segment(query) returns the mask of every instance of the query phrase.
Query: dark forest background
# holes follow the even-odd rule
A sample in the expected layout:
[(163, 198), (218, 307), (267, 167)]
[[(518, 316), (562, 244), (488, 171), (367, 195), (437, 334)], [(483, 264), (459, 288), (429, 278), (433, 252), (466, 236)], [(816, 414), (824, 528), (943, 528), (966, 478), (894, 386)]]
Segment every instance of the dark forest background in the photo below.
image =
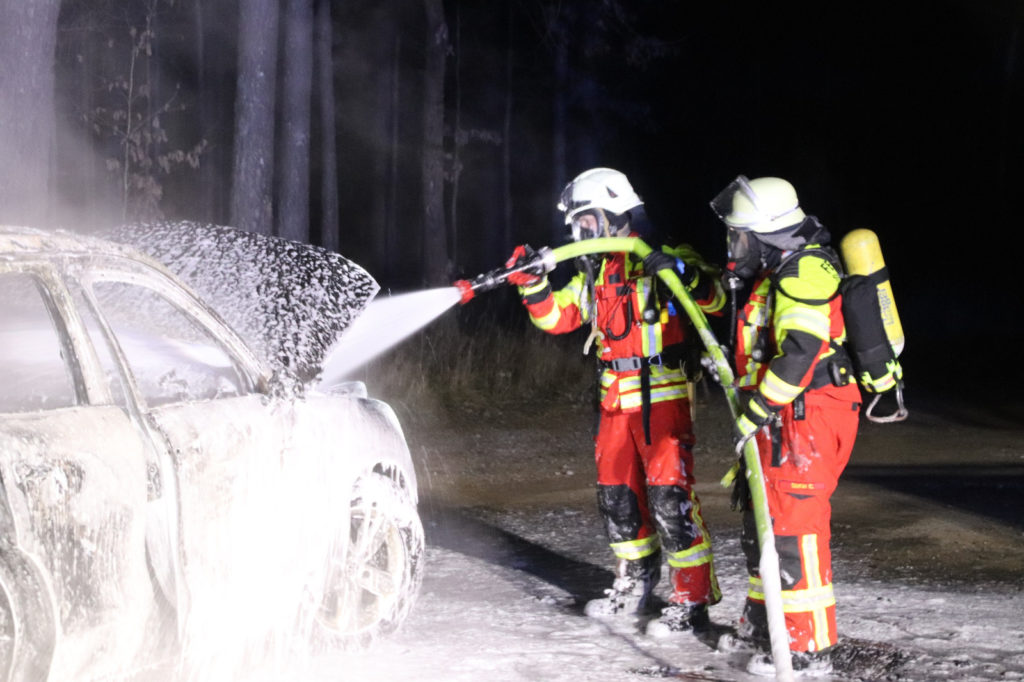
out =
[(164, 217), (221, 223), (323, 245), (363, 264), (390, 291), (432, 286), (498, 266), (517, 243), (558, 245), (567, 235), (554, 206), (563, 184), (588, 166), (611, 166), (627, 173), (663, 232), (693, 243), (712, 260), (724, 259), (724, 236), (706, 204), (735, 175), (778, 175), (793, 181), (808, 213), (816, 214), (839, 237), (854, 227), (870, 227), (880, 235), (908, 335), (907, 350), (928, 347), (939, 364), (968, 357), (983, 366), (990, 349), (1021, 342), (1020, 227), (1024, 106), (1024, 4), (1010, 0), (911, 0), (895, 3), (697, 3), (678, 0), (408, 0), (0, 0), (0, 221), (91, 229)]

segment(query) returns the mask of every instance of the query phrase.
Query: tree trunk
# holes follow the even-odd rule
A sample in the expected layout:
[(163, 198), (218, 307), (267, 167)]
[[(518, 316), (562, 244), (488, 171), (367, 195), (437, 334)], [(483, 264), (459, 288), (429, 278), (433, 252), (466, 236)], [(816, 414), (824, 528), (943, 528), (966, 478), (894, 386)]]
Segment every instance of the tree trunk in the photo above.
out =
[[(571, 86), (569, 75), (569, 61), (568, 36), (563, 35), (556, 40), (555, 53), (555, 71), (553, 141), (554, 197), (558, 197), (568, 181), (567, 158), (567, 125), (568, 93)], [(551, 243), (558, 243), (563, 236), (564, 229), (559, 220), (552, 223)]]
[(340, 250), (339, 203), (338, 194), (338, 167), (335, 126), (335, 101), (333, 55), (332, 44), (333, 36), (330, 0), (318, 0), (316, 12), (316, 37), (318, 68), (319, 110), (321, 125), (322, 161), (321, 176), (321, 218), (320, 243), (324, 248), (336, 252)]
[[(193, 7), (194, 17), (193, 23), (197, 86), (197, 120), (201, 137), (210, 140), (213, 127), (212, 108), (207, 99), (207, 94), (211, 92), (207, 57), (206, 28), (203, 12), (204, 4), (198, 1)], [(206, 162), (200, 165), (198, 172), (199, 182), (196, 195), (202, 208), (202, 214), (216, 217), (215, 198), (219, 193), (214, 191), (213, 180), (216, 167), (215, 152), (212, 152)], [(212, 218), (213, 222), (219, 222), (216, 218)]]
[(423, 203), (424, 210), (423, 243), (424, 281), (430, 285), (440, 285), (449, 279), (449, 255), (447, 245), (444, 210), (444, 168), (443, 157), (445, 62), (448, 49), (448, 37), (442, 0), (424, 0), (426, 12), (427, 47), (425, 56), (423, 126), (424, 133), (422, 167)]
[(240, 0), (239, 15), (239, 56), (235, 122), (233, 176), (231, 200), (231, 221), (236, 227), (265, 234), (273, 234), (273, 189), (276, 71), (278, 32), (278, 0)]
[(230, 198), (224, 190), (231, 165), (231, 126), (230, 109), (225, 102), (225, 94), (231, 87), (231, 73), (234, 69), (234, 58), (231, 47), (235, 37), (226, 34), (227, 29), (223, 20), (217, 13), (221, 8), (210, 7), (210, 3), (196, 2), (194, 6), (194, 28), (197, 68), (197, 119), (200, 137), (208, 142), (208, 150), (197, 170), (198, 179), (196, 193), (201, 209), (198, 214), (219, 225), (230, 221)]
[(310, 223), (310, 134), (313, 56), (313, 0), (289, 0), (284, 3), (284, 77), (281, 85), (282, 97), (283, 133), (279, 185), (279, 209), (277, 219), (277, 235), (295, 241), (308, 242)]
[(402, 41), (400, 32), (394, 35), (391, 71), (390, 108), (390, 124), (388, 132), (387, 179), (386, 187), (387, 198), (383, 236), (384, 272), (393, 275), (398, 268), (397, 247), (399, 242), (398, 225), (398, 204), (399, 196), (400, 120), (399, 113), (402, 101), (401, 73)]
[(55, 53), (59, 0), (0, 0), (0, 26), (4, 26), (4, 36), (0, 43), (0, 156), (3, 168), (0, 172), (0, 221), (15, 224), (44, 225), (52, 216), (49, 208), (53, 203), (50, 167), (55, 135), (54, 86)]
[(508, 44), (506, 50), (505, 79), (505, 106), (503, 118), (502, 151), (502, 179), (503, 213), (502, 242), (500, 246), (504, 253), (512, 250), (512, 240), (513, 202), (511, 188), (511, 128), (513, 105), (514, 41), (514, 7), (510, 2), (507, 15), (507, 34)]
[(461, 14), (458, 6), (454, 8), (455, 16), (455, 26), (453, 52), (453, 93), (454, 97), (453, 128), (452, 157), (450, 181), (451, 185), (449, 202), (450, 206), (448, 220), (450, 255), (455, 262), (459, 262), (458, 217), (458, 207), (462, 166), (461, 153), (464, 136), (462, 124), (461, 53), (462, 48), (461, 37)]
[(369, 245), (376, 274), (383, 279), (391, 279), (398, 267), (398, 260), (393, 251), (398, 243), (397, 235), (399, 147), (399, 121), (403, 95), (401, 82), (402, 34), (398, 18), (392, 13), (384, 13), (379, 7), (371, 25), (373, 33), (377, 38), (367, 50), (367, 56), (377, 76), (371, 82), (370, 109), (374, 114), (369, 122), (369, 143), (370, 153), (365, 171), (371, 180), (368, 195), (369, 207)]

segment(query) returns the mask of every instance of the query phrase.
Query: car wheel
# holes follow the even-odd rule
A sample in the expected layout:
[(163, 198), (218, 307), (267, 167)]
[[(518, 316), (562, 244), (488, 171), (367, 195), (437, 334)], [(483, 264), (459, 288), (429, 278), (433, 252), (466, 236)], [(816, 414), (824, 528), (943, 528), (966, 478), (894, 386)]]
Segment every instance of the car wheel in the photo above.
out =
[(372, 472), (359, 480), (354, 488), (351, 504), (349, 541), (346, 549), (332, 556), (324, 596), (317, 614), (319, 628), (332, 644), (346, 646), (364, 646), (379, 636), (391, 633), (404, 621), (417, 596), (423, 572), (424, 532), (416, 507), (408, 493), (389, 477)]
[(46, 680), (54, 650), (56, 634), (56, 617), (48, 597), (49, 591), (39, 576), (35, 565), (18, 551), (9, 547), (1, 547), (0, 552), (0, 680)]

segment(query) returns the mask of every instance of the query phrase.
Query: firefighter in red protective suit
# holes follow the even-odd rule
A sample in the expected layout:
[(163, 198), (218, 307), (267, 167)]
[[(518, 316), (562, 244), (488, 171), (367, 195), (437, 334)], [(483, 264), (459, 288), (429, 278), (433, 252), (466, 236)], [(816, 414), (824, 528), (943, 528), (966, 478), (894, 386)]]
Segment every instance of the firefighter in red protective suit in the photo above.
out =
[[(804, 215), (792, 185), (781, 178), (764, 177), (750, 180), (741, 175), (712, 201), (712, 208), (728, 228), (729, 261), (726, 272), (737, 286), (739, 280), (753, 281), (749, 299), (736, 321), (735, 358), (738, 383), (746, 400), (736, 424), (740, 449), (747, 438), (757, 439), (782, 579), (782, 600), (795, 673), (821, 673), (830, 670), (830, 648), (837, 643), (830, 546), (830, 498), (851, 453), (857, 432), (860, 398), (851, 363), (842, 345), (846, 333), (841, 309), (839, 261), (829, 246), (830, 233), (815, 217)], [(764, 598), (758, 571), (759, 553), (752, 509), (745, 488), (738, 488), (738, 501), (744, 508), (743, 546), (750, 576), (748, 596), (734, 643), (764, 648), (769, 641)], [(754, 655), (748, 671), (774, 673), (769, 653)]]
[[(604, 597), (587, 602), (584, 612), (590, 617), (638, 616), (648, 608), (652, 591), (660, 578), (663, 553), (667, 555), (671, 580), (670, 604), (647, 626), (647, 633), (662, 637), (708, 625), (708, 606), (721, 600), (713, 567), (710, 540), (694, 490), (693, 437), (686, 377), (681, 367), (687, 326), (653, 276), (660, 268), (674, 268), (704, 310), (715, 313), (725, 304), (717, 269), (703, 262), (690, 247), (656, 250), (645, 261), (618, 252), (579, 261), (581, 271), (563, 288), (554, 292), (546, 277), (519, 273), (508, 278), (519, 288), (534, 325), (554, 335), (589, 326), (602, 365), (600, 423), (596, 439), (597, 501), (616, 560), (615, 581)], [(604, 167), (585, 171), (566, 186), (559, 205), (575, 241), (596, 237), (637, 235), (633, 228), (646, 221), (641, 200), (624, 174)], [(510, 268), (530, 253), (529, 247), (519, 246), (507, 264)]]

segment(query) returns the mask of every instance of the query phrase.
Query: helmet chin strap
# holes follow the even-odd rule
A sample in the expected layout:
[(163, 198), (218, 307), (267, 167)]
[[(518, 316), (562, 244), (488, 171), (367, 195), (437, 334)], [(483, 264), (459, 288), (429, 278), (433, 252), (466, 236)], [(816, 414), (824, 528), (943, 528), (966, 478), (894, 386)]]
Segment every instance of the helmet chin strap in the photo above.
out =
[(602, 210), (602, 216), (604, 220), (605, 232), (606, 236), (613, 237), (624, 237), (629, 235), (631, 231), (630, 222), (630, 216), (629, 212), (621, 214), (610, 214), (615, 217), (610, 217), (606, 212)]
[(598, 228), (598, 236), (610, 237), (613, 236), (611, 222), (607, 214), (604, 209), (598, 208), (597, 210)]

